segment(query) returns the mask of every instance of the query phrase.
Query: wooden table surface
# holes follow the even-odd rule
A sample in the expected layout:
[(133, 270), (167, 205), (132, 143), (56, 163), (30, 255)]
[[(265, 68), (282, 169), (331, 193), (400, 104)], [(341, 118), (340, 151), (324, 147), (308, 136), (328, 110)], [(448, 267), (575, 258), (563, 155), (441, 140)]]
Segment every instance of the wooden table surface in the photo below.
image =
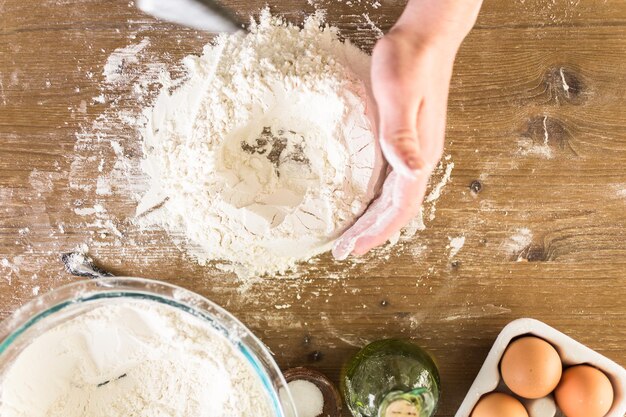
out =
[[(442, 190), (433, 220), (410, 241), (371, 254), (356, 262), (335, 262), (326, 254), (290, 276), (243, 282), (210, 266), (198, 266), (161, 231), (139, 232), (131, 222), (137, 200), (130, 192), (96, 193), (98, 176), (115, 174), (113, 139), (121, 145), (124, 161), (135, 164), (141, 158), (139, 133), (122, 124), (120, 109), (136, 113), (142, 105), (132, 98), (130, 83), (109, 88), (105, 100), (97, 99), (104, 85), (103, 66), (114, 50), (149, 39), (149, 58), (173, 64), (189, 53), (198, 53), (211, 36), (159, 22), (138, 13), (131, 2), (118, 0), (0, 0), (0, 316), (5, 317), (36, 294), (76, 280), (64, 272), (58, 255), (84, 243), (100, 264), (118, 274), (151, 277), (184, 286), (221, 304), (235, 314), (269, 346), (282, 368), (305, 365), (317, 368), (337, 381), (341, 364), (365, 342), (388, 337), (409, 337), (439, 357), (444, 392), (439, 416), (453, 416), (502, 326), (518, 317), (533, 317), (544, 321), (621, 364), (626, 364), (626, 9), (624, 0), (486, 0), (477, 25), (459, 52), (451, 89), (446, 153), (454, 164), (450, 181)], [(365, 0), (269, 1), (272, 11), (298, 23), (316, 7), (328, 10), (328, 21), (367, 52), (377, 37), (365, 16), (386, 31), (401, 12), (404, 1), (383, 1), (380, 8)], [(256, 13), (266, 0), (228, 0), (241, 16)], [(454, 255), (450, 239), (465, 237), (464, 246)], [(106, 208), (106, 219), (97, 213), (81, 210), (99, 204)], [(115, 102), (118, 116), (98, 120)]]

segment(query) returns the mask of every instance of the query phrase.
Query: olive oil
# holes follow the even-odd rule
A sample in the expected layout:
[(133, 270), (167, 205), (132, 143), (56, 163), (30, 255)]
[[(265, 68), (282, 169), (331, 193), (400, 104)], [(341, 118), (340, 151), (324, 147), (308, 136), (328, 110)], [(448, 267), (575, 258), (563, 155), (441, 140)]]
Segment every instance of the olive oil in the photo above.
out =
[(435, 363), (428, 353), (414, 344), (403, 340), (387, 339), (371, 343), (358, 352), (344, 367), (341, 379), (341, 391), (348, 406), (354, 417), (429, 417), (435, 414), (440, 396), (440, 377)]

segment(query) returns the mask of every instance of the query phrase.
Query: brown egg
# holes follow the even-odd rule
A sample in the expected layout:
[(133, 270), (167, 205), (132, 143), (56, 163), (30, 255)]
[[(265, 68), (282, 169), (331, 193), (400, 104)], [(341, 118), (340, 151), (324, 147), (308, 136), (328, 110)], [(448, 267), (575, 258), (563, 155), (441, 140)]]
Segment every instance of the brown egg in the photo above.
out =
[(604, 417), (610, 409), (613, 402), (614, 392), (610, 381), (607, 376), (596, 368), (586, 365), (579, 365), (566, 369), (563, 376), (555, 392), (555, 398), (558, 406), (567, 417)]
[(558, 353), (552, 345), (540, 338), (530, 336), (520, 338), (512, 342), (507, 348), (502, 358), (500, 367), (502, 378), (509, 389), (519, 396), (530, 399), (542, 398), (552, 392), (558, 384), (562, 374), (562, 364)]
[(528, 414), (522, 403), (515, 398), (507, 394), (494, 392), (486, 395), (482, 397), (474, 408), (471, 414), (471, 417), (528, 417)]

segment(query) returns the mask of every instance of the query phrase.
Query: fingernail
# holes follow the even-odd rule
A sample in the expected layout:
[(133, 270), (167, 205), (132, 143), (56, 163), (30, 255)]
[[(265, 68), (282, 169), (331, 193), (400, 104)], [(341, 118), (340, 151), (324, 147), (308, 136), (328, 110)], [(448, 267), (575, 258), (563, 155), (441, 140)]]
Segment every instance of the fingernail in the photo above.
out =
[(385, 157), (389, 163), (399, 174), (409, 178), (416, 179), (420, 171), (419, 167), (416, 169), (409, 166), (408, 161), (400, 155), (399, 155), (396, 148), (392, 147), (388, 142), (384, 140), (380, 142), (381, 144), (381, 148)]
[(339, 239), (333, 246), (332, 251), (333, 257), (337, 260), (344, 260), (348, 258), (352, 251), (354, 247), (354, 240), (350, 240)]
[(410, 157), (406, 159), (406, 166), (412, 170), (416, 171), (421, 169), (423, 165), (421, 159), (419, 158), (414, 157)]

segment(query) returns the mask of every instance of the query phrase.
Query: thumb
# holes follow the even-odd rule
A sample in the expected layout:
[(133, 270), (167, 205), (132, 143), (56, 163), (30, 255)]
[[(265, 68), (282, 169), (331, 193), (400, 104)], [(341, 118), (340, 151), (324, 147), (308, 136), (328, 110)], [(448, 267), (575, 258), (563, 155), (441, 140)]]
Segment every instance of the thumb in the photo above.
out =
[(420, 145), (417, 128), (417, 120), (419, 109), (419, 104), (407, 103), (396, 104), (392, 101), (384, 100), (385, 104), (379, 107), (379, 138), (382, 150), (385, 157), (389, 163), (397, 173), (403, 176), (411, 178), (416, 178), (419, 173), (424, 167), (425, 163), (421, 155)]

